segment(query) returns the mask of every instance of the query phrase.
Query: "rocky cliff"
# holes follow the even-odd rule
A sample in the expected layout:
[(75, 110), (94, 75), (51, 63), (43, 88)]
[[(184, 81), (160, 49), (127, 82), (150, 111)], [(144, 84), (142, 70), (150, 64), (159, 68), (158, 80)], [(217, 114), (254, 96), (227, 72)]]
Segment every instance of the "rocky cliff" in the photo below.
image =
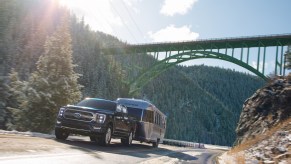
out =
[[(277, 79), (271, 82), (264, 87), (256, 91), (255, 94), (245, 101), (238, 125), (236, 130), (237, 136), (236, 143), (237, 147), (233, 149), (233, 152), (237, 152), (235, 156), (235, 161), (239, 161), (238, 154), (244, 156), (243, 161), (247, 163), (287, 163), (291, 162), (291, 79), (289, 74), (289, 80), (285, 79)], [(243, 151), (235, 151), (235, 149), (241, 150)]]
[(268, 84), (264, 87), (256, 91), (255, 94), (245, 101), (237, 128), (236, 129), (237, 137), (236, 144), (239, 144), (258, 135), (265, 133), (268, 129), (285, 120), (291, 116), (291, 80), (281, 79), (276, 79)]

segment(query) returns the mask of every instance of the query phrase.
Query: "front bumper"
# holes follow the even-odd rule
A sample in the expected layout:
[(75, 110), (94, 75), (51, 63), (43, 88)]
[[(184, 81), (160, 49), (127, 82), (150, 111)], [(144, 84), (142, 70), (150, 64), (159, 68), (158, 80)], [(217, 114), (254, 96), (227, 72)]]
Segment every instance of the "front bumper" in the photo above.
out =
[(106, 128), (104, 124), (98, 124), (95, 122), (86, 122), (71, 120), (62, 119), (58, 119), (55, 125), (55, 129), (59, 129), (63, 130), (72, 134), (77, 134), (89, 136), (98, 136), (103, 134), (106, 132)]

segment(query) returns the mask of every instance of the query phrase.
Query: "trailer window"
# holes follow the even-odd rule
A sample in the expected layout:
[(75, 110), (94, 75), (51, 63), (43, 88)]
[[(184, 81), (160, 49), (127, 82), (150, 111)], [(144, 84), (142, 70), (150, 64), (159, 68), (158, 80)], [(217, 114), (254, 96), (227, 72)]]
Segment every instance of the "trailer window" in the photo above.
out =
[(144, 122), (148, 122), (153, 123), (154, 121), (154, 115), (153, 111), (148, 110), (144, 110), (143, 119)]
[(137, 120), (141, 120), (142, 110), (143, 109), (135, 108), (127, 107), (128, 113), (128, 115), (137, 119)]

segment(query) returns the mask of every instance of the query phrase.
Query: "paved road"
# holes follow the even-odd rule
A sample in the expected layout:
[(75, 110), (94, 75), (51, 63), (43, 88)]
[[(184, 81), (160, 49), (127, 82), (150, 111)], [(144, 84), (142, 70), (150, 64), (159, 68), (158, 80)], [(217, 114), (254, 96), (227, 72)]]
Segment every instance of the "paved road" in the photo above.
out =
[(4, 163), (7, 164), (17, 163), (26, 164), (63, 164), (68, 163), (72, 164), (79, 163), (77, 164), (104, 163), (108, 164), (113, 163), (125, 164), (138, 163), (147, 164), (170, 163), (212, 163), (212, 159), (223, 150), (205, 149), (198, 149), (184, 148), (160, 144), (158, 148), (154, 148), (149, 144), (141, 144), (135, 141), (131, 147), (127, 147), (122, 145), (119, 140), (112, 140), (112, 144), (107, 147), (103, 147), (99, 146), (94, 143), (89, 141), (87, 137), (82, 137), (70, 136), (67, 141), (58, 141), (53, 138), (47, 138), (33, 137), (20, 135), (4, 134), (0, 134), (0, 164)]

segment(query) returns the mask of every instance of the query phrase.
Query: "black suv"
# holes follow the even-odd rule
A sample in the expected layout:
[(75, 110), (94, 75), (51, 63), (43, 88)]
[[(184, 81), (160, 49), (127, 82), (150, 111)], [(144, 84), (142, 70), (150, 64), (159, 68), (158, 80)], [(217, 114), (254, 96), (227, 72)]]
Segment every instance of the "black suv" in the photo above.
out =
[(91, 141), (96, 141), (101, 145), (105, 146), (110, 144), (111, 138), (120, 138), (122, 143), (125, 145), (131, 145), (133, 136), (135, 133), (136, 126), (136, 122), (133, 117), (128, 117), (128, 114), (126, 106), (118, 104), (114, 101), (107, 100), (95, 98), (87, 98), (75, 105), (68, 105), (60, 108), (55, 127), (55, 134), (57, 139), (66, 140), (70, 133), (83, 135), (90, 136)]

